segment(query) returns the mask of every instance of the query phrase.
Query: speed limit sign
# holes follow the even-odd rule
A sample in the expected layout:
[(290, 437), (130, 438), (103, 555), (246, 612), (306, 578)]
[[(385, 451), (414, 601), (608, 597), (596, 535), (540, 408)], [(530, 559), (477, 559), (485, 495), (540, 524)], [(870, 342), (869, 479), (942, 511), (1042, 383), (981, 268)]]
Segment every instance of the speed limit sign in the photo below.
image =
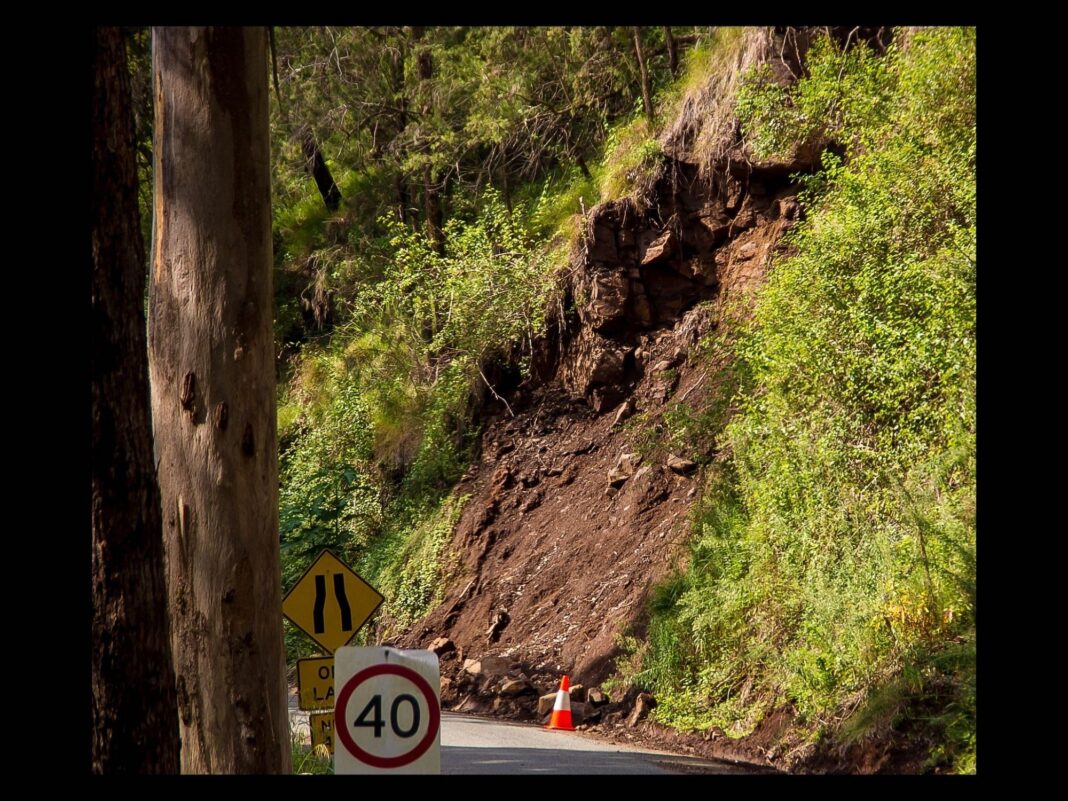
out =
[(434, 652), (376, 647), (367, 648), (343, 647), (337, 650), (335, 657), (335, 772), (339, 774), (392, 773), (440, 773), (440, 709), (438, 697), (439, 679), (438, 659)]

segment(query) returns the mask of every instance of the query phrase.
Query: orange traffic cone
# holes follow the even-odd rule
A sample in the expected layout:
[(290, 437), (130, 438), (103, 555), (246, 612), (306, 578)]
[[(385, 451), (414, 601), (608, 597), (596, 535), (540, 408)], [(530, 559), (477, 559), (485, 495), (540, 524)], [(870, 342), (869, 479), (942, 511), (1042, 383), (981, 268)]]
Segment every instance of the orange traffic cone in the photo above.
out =
[(569, 676), (563, 675), (549, 722), (546, 728), (574, 731), (571, 714), (569, 690)]

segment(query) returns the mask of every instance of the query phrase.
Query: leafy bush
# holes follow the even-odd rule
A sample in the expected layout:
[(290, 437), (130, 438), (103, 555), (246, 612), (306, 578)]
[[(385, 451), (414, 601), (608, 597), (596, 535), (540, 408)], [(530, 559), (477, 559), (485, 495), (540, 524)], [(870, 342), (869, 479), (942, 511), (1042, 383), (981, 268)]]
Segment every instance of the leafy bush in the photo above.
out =
[(729, 734), (747, 733), (775, 699), (789, 701), (805, 722), (835, 732), (838, 720), (857, 708), (851, 737), (881, 722), (891, 726), (932, 705), (939, 711), (924, 718), (943, 743), (931, 761), (974, 770), (974, 662), (946, 655), (975, 652), (975, 66), (974, 29), (937, 29), (905, 34), (879, 59), (862, 44), (844, 52), (827, 39), (810, 50), (807, 76), (793, 87), (778, 87), (757, 73), (738, 102), (748, 140), (757, 153), (785, 152), (819, 132), (846, 144), (844, 159), (824, 153), (824, 170), (802, 196), (808, 218), (791, 233), (792, 255), (776, 261), (735, 350), (738, 374), (746, 378), (735, 399), (740, 409), (718, 437), (730, 461), (713, 471), (695, 512), (688, 566), (672, 579), (671, 602), (653, 607), (647, 649), (633, 678), (659, 694), (658, 718), (686, 726), (721, 725)]
[[(439, 557), (464, 502), (447, 494), (469, 462), (476, 430), (471, 421), (474, 402), (487, 387), (485, 365), (502, 356), (511, 357), (514, 344), (529, 344), (541, 327), (552, 280), (550, 265), (492, 189), (465, 218), (457, 216), (446, 222), (447, 253), (438, 254), (425, 237), (389, 218), (379, 222), (388, 235), (392, 258), (382, 267), (379, 279), (362, 287), (348, 306), (346, 322), (335, 328), (327, 344), (306, 343), (279, 407), (279, 427), (288, 445), (281, 457), (280, 515), (284, 582), (288, 587), (322, 548), (331, 547), (388, 596), (382, 612), (389, 625), (404, 625), (425, 612), (441, 586), (443, 565)], [(293, 653), (302, 648), (292, 635), (287, 640)]]

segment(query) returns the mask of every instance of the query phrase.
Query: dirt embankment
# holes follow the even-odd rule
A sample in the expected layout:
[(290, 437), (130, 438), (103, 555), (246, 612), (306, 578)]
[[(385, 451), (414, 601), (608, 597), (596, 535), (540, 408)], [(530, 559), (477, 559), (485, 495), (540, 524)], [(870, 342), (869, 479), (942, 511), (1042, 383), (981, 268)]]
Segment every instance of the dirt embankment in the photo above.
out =
[(396, 641), (402, 647), (433, 647), (441, 656), (443, 705), (449, 709), (541, 721), (564, 672), (583, 687), (572, 694), (576, 716), (607, 737), (796, 771), (915, 772), (919, 757), (873, 743), (830, 753), (797, 736), (789, 708), (775, 709), (751, 736), (735, 742), (714, 731), (699, 735), (679, 733), (644, 719), (655, 700), (631, 690), (623, 699), (588, 693), (614, 672), (620, 634), (641, 626), (650, 589), (675, 565), (687, 534), (689, 509), (699, 490), (700, 468), (648, 444), (666, 412), (681, 400), (700, 407), (713, 387), (707, 363), (693, 358), (695, 345), (718, 326), (724, 301), (761, 283), (785, 233), (801, 215), (791, 174), (813, 171), (826, 141), (805, 142), (791, 161), (757, 163), (748, 158), (732, 115), (719, 100), (752, 63), (767, 62), (783, 82), (797, 75), (810, 37), (805, 29), (750, 35), (729, 69), (714, 77), (665, 134), (667, 158), (656, 182), (637, 200), (625, 198), (593, 207), (571, 258), (562, 315), (534, 358), (535, 379), (507, 394), (508, 408), (485, 420), (480, 460), (461, 481), (457, 492), (470, 496), (450, 544), (455, 566), (441, 605)]
[[(693, 164), (672, 160), (664, 170), (645, 209), (627, 198), (597, 206), (589, 213), (583, 238), (574, 251), (567, 296), (575, 312), (544, 344), (537, 385), (522, 387), (508, 399), (514, 418), (505, 409), (486, 422), (480, 458), (457, 490), (470, 496), (450, 546), (457, 565), (443, 603), (396, 642), (403, 647), (426, 647), (446, 637), (450, 642), (442, 653), (444, 706), (529, 719), (537, 717), (538, 695), (554, 691), (563, 672), (587, 687), (597, 686), (613, 673), (619, 634), (639, 620), (651, 586), (669, 570), (687, 533), (689, 508), (698, 490), (698, 466), (638, 447), (642, 436), (675, 401), (697, 402), (707, 390), (705, 369), (690, 358), (695, 345), (717, 325), (719, 301), (760, 281), (783, 234), (800, 215), (790, 176), (799, 164), (753, 165), (737, 151), (705, 178)], [(634, 698), (626, 698), (591, 716), (607, 725), (622, 724)], [(501, 693), (504, 681), (521, 676), (528, 686)], [(629, 726), (619, 736), (635, 736)]]

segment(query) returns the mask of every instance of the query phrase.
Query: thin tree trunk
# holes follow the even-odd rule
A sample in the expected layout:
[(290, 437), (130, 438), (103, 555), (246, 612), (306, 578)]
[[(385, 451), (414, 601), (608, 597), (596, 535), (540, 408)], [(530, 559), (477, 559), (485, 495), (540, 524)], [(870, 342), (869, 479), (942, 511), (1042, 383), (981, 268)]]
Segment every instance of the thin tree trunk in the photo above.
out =
[(502, 185), (503, 197), (507, 209), (510, 214), (512, 211), (512, 205), (511, 188), (509, 179), (509, 175), (507, 167), (507, 160), (505, 159), (502, 168)]
[(640, 27), (633, 27), (632, 29), (635, 47), (640, 73), (641, 90), (645, 114), (650, 123), (654, 122), (653, 108), (651, 98), (651, 94), (650, 81), (641, 40)]
[(434, 171), (429, 163), (424, 169), (424, 192), (427, 233), (434, 251), (444, 256), (443, 213), (439, 189), (434, 178)]
[(581, 173), (585, 179), (590, 180), (592, 177), (585, 159), (580, 155), (576, 155), (576, 161)]
[(153, 43), (156, 96), (155, 141), (155, 219), (149, 329), (153, 411), (166, 544), (184, 771), (194, 773), (288, 773), (291, 767), (281, 612), (272, 296), (272, 267), (266, 55), (267, 33), (261, 28), (154, 28)]
[(168, 615), (160, 498), (152, 450), (144, 308), (145, 262), (139, 215), (135, 140), (124, 39), (119, 28), (97, 28), (92, 37), (92, 209), (91, 213), (92, 353), (91, 407), (92, 417), (92, 642), (91, 665), (92, 707), (91, 769), (97, 773), (177, 773), (179, 768), (179, 730)]
[[(396, 129), (395, 141), (399, 141), (403, 135), (408, 123), (408, 99), (405, 92), (404, 83), (404, 60), (405, 46), (402, 37), (391, 58), (391, 82), (394, 95), (399, 98), (398, 102), (399, 106), (396, 116)], [(407, 224), (410, 214), (412, 218), (412, 230), (416, 229), (415, 214), (410, 211), (411, 195), (407, 179), (398, 166), (395, 181), (399, 218), (402, 224)]]
[(670, 26), (665, 26), (664, 29), (665, 40), (668, 58), (670, 72), (673, 77), (677, 77), (678, 71), (678, 56), (677, 45)]
[(339, 207), (341, 199), (341, 194), (309, 126), (305, 125), (301, 127), (298, 134), (305, 159), (305, 168), (312, 176), (327, 209), (335, 212)]
[[(428, 163), (424, 169), (424, 210), (426, 218), (427, 235), (435, 252), (444, 255), (443, 214), (439, 189), (432, 165)], [(417, 55), (417, 74), (422, 82), (427, 83), (433, 78), (433, 63), (430, 48), (422, 48)], [(429, 117), (432, 112), (428, 92), (420, 113), (425, 117)], [(422, 27), (413, 27), (413, 38), (417, 41), (422, 38), (423, 31)]]
[(401, 223), (406, 225), (408, 222), (410, 201), (410, 196), (407, 183), (402, 175), (399, 171), (395, 177), (395, 188), (398, 205), (398, 214)]
[[(297, 132), (305, 159), (305, 169), (313, 178), (327, 209), (334, 212), (338, 209), (342, 197), (309, 126), (304, 124)], [(281, 94), (278, 75), (274, 28), (268, 27), (273, 81), (280, 115), (286, 128), (289, 128), (289, 116)]]

